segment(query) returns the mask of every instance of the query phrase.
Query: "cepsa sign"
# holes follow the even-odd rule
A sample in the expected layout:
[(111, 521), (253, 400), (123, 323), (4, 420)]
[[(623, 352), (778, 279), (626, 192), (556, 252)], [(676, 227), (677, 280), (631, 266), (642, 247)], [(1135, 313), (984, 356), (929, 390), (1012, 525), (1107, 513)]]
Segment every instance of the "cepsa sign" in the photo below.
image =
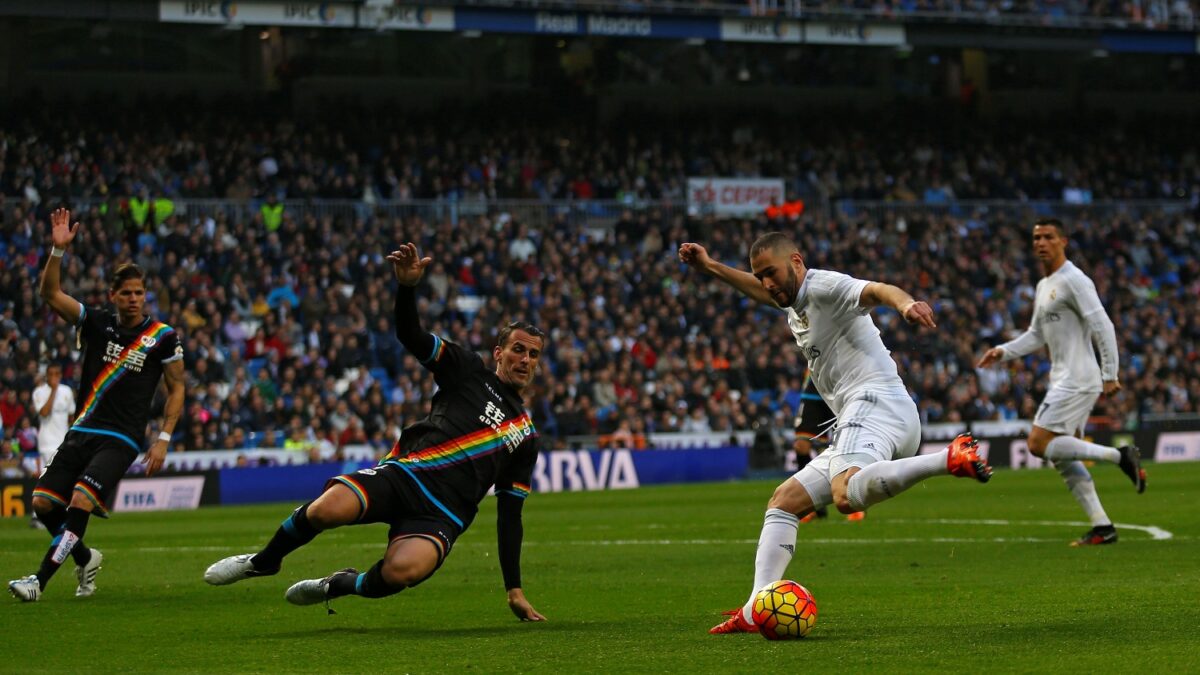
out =
[(773, 204), (783, 203), (785, 199), (784, 183), (782, 179), (774, 178), (688, 178), (688, 210), (691, 215), (712, 214), (718, 216), (744, 216), (757, 214)]

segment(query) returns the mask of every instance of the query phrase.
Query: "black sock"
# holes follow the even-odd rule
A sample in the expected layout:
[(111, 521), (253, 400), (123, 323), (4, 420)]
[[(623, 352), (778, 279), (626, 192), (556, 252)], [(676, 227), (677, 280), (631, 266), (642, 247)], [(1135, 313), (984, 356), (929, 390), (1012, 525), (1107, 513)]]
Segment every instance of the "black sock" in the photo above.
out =
[[(49, 512), (37, 515), (39, 519), (46, 527), (48, 532), (52, 538), (57, 537), (61, 532), (65, 519), (66, 509), (59, 507), (55, 507)], [(71, 555), (77, 565), (82, 566), (87, 565), (91, 558), (91, 549), (81, 540), (72, 548)]]
[(313, 502), (308, 502), (295, 510), (281, 525), (263, 550), (254, 556), (251, 561), (257, 571), (271, 571), (280, 568), (283, 558), (295, 550), (308, 543), (321, 532), (312, 525), (307, 516), (307, 509)]
[(76, 507), (70, 507), (66, 511), (63, 521), (61, 532), (56, 534), (42, 562), (37, 574), (41, 587), (44, 589), (50, 579), (64, 562), (72, 549), (78, 546), (82, 539), (87, 527), (90, 512)]
[(367, 572), (356, 576), (348, 574), (335, 576), (330, 582), (329, 597), (334, 598), (349, 595), (358, 595), (368, 598), (382, 598), (401, 592), (406, 586), (393, 586), (384, 580), (381, 570), (385, 562), (381, 559)]

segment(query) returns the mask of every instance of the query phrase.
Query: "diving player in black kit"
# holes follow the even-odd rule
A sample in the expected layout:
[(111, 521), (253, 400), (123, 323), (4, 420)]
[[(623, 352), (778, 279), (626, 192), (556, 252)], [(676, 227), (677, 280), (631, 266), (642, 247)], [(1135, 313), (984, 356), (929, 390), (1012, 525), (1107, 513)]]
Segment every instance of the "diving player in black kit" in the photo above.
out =
[(349, 594), (380, 599), (421, 583), (439, 568), (456, 540), (471, 524), (479, 504), (493, 486), (496, 494), (499, 558), (511, 611), (524, 622), (545, 620), (524, 597), (520, 578), (521, 508), (529, 490), (539, 447), (538, 436), (520, 396), (535, 374), (544, 343), (543, 333), (528, 323), (516, 322), (501, 329), (494, 350), (495, 370), (488, 370), (477, 354), (421, 329), (414, 289), (432, 258), (421, 258), (411, 242), (389, 255), (399, 285), (395, 305), (396, 333), (403, 346), (434, 374), (438, 387), (429, 417), (405, 428), (400, 439), (378, 466), (328, 480), (322, 495), (294, 510), (261, 552), (228, 557), (209, 566), (204, 578), (211, 585), (226, 585), (251, 577), (276, 575), (285, 556), (311, 541), (321, 531), (348, 524), (389, 523), (388, 546), (384, 557), (364, 573), (347, 568), (323, 578), (300, 581), (286, 590), (286, 600), (299, 605), (316, 604)]

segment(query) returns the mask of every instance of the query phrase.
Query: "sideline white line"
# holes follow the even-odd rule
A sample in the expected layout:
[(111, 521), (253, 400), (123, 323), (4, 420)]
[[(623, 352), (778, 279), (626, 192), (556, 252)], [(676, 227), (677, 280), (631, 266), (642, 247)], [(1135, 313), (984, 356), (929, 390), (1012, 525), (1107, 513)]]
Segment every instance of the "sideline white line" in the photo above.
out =
[[(1025, 526), (1044, 526), (1057, 527), (1061, 526), (1078, 527), (1091, 527), (1091, 523), (1079, 521), (1048, 521), (1026, 520), (980, 519), (889, 519), (888, 522), (907, 523), (922, 523), (976, 525)], [(1153, 525), (1144, 525), (1121, 523), (1114, 523), (1115, 528), (1138, 530), (1148, 533), (1155, 540), (1168, 540), (1174, 537), (1173, 533)]]

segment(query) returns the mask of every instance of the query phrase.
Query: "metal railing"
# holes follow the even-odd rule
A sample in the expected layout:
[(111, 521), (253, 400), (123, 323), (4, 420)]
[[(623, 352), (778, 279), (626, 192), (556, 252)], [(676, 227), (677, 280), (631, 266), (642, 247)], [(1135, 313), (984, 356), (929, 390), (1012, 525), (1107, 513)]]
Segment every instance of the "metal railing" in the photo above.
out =
[[(284, 200), (285, 213), (298, 220), (310, 216), (318, 219), (331, 218), (347, 227), (366, 220), (420, 218), (427, 221), (469, 225), (474, 217), (511, 218), (536, 228), (550, 227), (559, 224), (601, 230), (611, 227), (627, 214), (636, 219), (645, 214), (649, 224), (662, 226), (676, 219), (704, 214), (680, 200), (645, 200), (623, 201), (587, 200), (386, 200), (370, 203), (359, 200), (323, 199), (293, 200)], [(1198, 206), (1187, 200), (1108, 200), (1082, 204), (1058, 200), (960, 200), (938, 203), (867, 200), (837, 200), (830, 203), (818, 198), (809, 200), (808, 214), (822, 218), (855, 219), (868, 218), (880, 222), (899, 217), (1026, 220), (1040, 216), (1059, 216), (1076, 221), (1121, 216), (1132, 218), (1151, 213), (1173, 215), (1193, 212)], [(192, 223), (220, 215), (233, 222), (252, 222), (259, 212), (261, 200), (177, 199), (173, 201), (175, 216)], [(75, 209), (98, 207), (101, 202), (83, 199), (72, 202)], [(10, 210), (18, 205), (11, 200), (6, 205)]]
[(949, 217), (964, 219), (1005, 217), (1011, 220), (1026, 220), (1040, 216), (1060, 216), (1075, 221), (1116, 216), (1135, 218), (1148, 213), (1182, 214), (1196, 208), (1189, 200), (1104, 200), (1084, 204), (1058, 200), (958, 200), (941, 203), (934, 203), (869, 200), (839, 200), (833, 203), (833, 216), (850, 219), (866, 216), (877, 221), (898, 217), (944, 218)]
[[(687, 203), (682, 201), (660, 200), (476, 200), (430, 199), (365, 201), (340, 199), (290, 199), (283, 201), (285, 215), (295, 218), (314, 217), (318, 219), (330, 218), (349, 224), (370, 219), (404, 219), (416, 217), (433, 222), (449, 222), (458, 226), (478, 216), (505, 217), (537, 227), (546, 227), (558, 223), (597, 228), (609, 227), (616, 224), (626, 213), (635, 216), (645, 213), (659, 223), (687, 213)], [(231, 222), (251, 222), (258, 214), (264, 200), (190, 199), (172, 199), (175, 217), (194, 223), (209, 217), (223, 216)], [(75, 209), (100, 207), (101, 201), (82, 199), (72, 202)]]

